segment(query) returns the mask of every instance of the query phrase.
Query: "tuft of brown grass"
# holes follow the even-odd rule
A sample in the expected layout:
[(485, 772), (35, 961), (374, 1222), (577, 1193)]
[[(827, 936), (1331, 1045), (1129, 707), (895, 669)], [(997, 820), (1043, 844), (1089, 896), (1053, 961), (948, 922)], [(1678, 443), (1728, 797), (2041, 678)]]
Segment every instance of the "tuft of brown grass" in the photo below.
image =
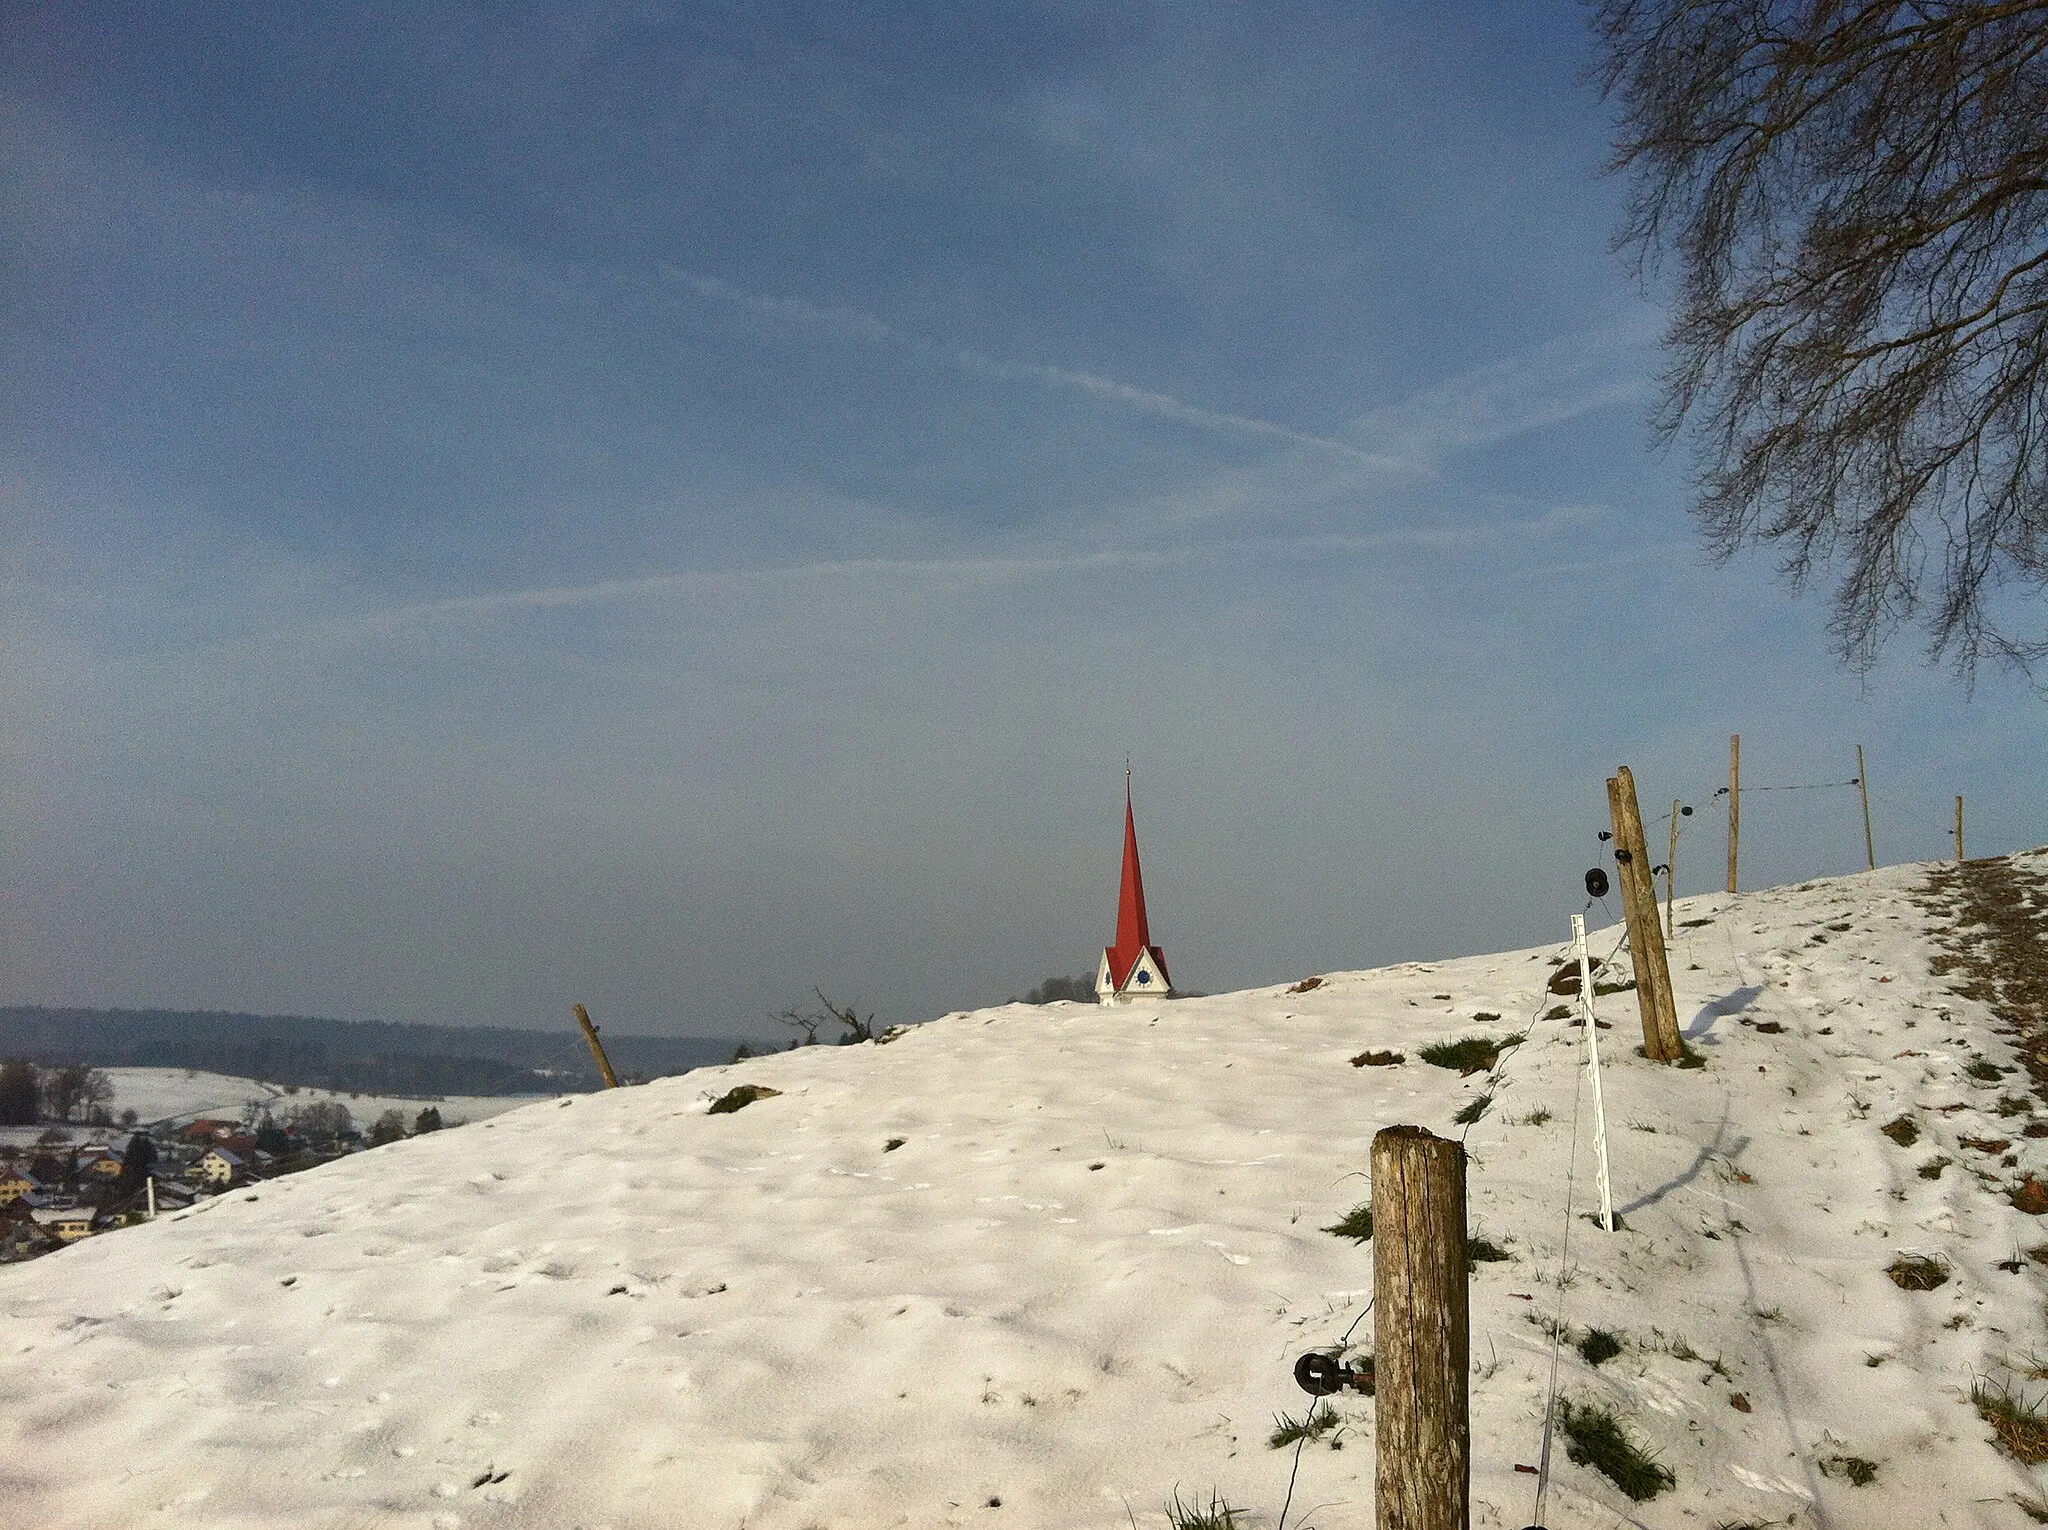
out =
[(1979, 1414), (1992, 1429), (2002, 1448), (2022, 1463), (2035, 1464), (2048, 1461), (2048, 1417), (2043, 1416), (2041, 1402), (2031, 1402), (2022, 1394), (2017, 1396), (2008, 1389), (1980, 1380), (1972, 1388), (1971, 1400)]
[(707, 1114), (733, 1113), (760, 1099), (780, 1096), (782, 1091), (760, 1085), (748, 1084), (736, 1087), (718, 1098), (709, 1108)]
[(1917, 1125), (1909, 1116), (1902, 1115), (1880, 1128), (1881, 1133), (1889, 1138), (1902, 1148), (1913, 1146), (1919, 1139), (1920, 1131)]
[(1947, 1264), (1939, 1259), (1922, 1255), (1899, 1255), (1885, 1271), (1895, 1284), (1905, 1290), (1926, 1291), (1938, 1288), (1951, 1278), (1951, 1272)]

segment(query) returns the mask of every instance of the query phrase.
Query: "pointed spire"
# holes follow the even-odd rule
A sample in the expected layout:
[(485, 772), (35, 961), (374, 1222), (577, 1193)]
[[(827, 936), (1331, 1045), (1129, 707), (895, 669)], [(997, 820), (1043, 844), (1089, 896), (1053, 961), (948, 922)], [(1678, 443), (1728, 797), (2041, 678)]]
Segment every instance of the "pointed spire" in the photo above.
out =
[(1105, 951), (1106, 976), (1111, 993), (1121, 995), (1147, 952), (1158, 971), (1157, 983), (1169, 983), (1163, 953), (1151, 943), (1131, 795), (1131, 770), (1126, 764), (1126, 820), (1115, 945)]

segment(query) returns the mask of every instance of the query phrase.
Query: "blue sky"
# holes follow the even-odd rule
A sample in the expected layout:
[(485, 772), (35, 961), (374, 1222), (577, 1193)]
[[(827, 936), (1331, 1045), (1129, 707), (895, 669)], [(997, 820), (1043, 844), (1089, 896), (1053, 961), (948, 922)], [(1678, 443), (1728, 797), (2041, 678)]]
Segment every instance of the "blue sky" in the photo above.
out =
[[(2008, 675), (1965, 691), (1905, 637), (1869, 677), (1833, 663), (1818, 592), (1795, 597), (1762, 557), (1711, 566), (1686, 518), (1685, 460), (1650, 437), (1664, 300), (1609, 253), (1619, 195), (1576, 5), (680, 6), (620, 4), (11, 6), (0, 26), (0, 195), (5, 197), (4, 669), (0, 1001), (227, 1008), (393, 1020), (559, 1026), (576, 1000), (618, 1030), (757, 1035), (814, 986), (900, 1021), (1000, 999), (1091, 964), (1113, 926), (1125, 759), (1132, 763), (1154, 930), (1182, 984), (1210, 990), (1561, 937), (1605, 817), (1604, 776), (1631, 763), (1652, 818), (1680, 795), (1702, 807), (1680, 850), (1680, 892), (1717, 886), (1728, 734), (1743, 733), (1746, 783), (1846, 782), (1868, 746), (1881, 861), (1940, 856), (1959, 792), (1975, 854), (2042, 842), (2048, 709)], [(1759, 885), (1862, 866), (1855, 791), (1746, 796), (1745, 878)]]

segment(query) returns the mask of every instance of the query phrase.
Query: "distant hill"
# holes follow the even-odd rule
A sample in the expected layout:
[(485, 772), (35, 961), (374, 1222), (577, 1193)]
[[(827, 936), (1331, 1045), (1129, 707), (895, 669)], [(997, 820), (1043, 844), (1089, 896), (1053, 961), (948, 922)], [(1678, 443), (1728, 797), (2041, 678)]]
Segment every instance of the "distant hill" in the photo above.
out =
[[(597, 1088), (601, 1081), (581, 1034), (571, 1025), (549, 1032), (494, 1028), (465, 1028), (202, 1011), (79, 1009), (18, 1006), (0, 1008), (0, 1057), (22, 1057), (46, 1065), (82, 1062), (103, 1066), (192, 1068), (298, 1086), (402, 1096), (545, 1094)], [(620, 1077), (660, 1077), (731, 1060), (738, 1039), (606, 1035), (603, 1043)]]

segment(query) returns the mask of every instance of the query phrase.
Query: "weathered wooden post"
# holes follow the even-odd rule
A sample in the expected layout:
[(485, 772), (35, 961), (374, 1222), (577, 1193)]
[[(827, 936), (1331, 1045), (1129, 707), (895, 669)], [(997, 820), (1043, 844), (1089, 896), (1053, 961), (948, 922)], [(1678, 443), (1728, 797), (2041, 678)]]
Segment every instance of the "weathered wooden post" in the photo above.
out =
[(1464, 1147), (1418, 1126), (1400, 1125), (1377, 1132), (1371, 1150), (1374, 1227), (1376, 1432), (1376, 1524), (1379, 1530), (1470, 1530), (1469, 1326)]
[(1670, 823), (1670, 843), (1666, 869), (1667, 881), (1665, 919), (1665, 932), (1667, 939), (1675, 938), (1675, 867), (1682, 803), (1679, 799), (1674, 799), (1671, 810)]
[(1740, 736), (1731, 735), (1731, 755), (1729, 795), (1728, 866), (1727, 889), (1732, 895), (1738, 891), (1740, 777)]
[(1644, 1036), (1644, 1055), (1655, 1061), (1677, 1061), (1683, 1054), (1663, 937), (1632, 772), (1624, 765), (1606, 782)]
[(1958, 795), (1955, 800), (1955, 822), (1954, 833), (1956, 849), (1956, 859), (1960, 865), (1965, 859), (1964, 840), (1964, 796)]
[(1857, 783), (1861, 791), (1863, 822), (1865, 829), (1867, 870), (1875, 870), (1874, 846), (1869, 801), (1869, 797), (1863, 745), (1857, 745), (1858, 772)]
[(584, 1005), (577, 1003), (572, 1006), (607, 1088), (619, 1088), (619, 1083), (598, 1036), (597, 1028), (588, 1016)]

